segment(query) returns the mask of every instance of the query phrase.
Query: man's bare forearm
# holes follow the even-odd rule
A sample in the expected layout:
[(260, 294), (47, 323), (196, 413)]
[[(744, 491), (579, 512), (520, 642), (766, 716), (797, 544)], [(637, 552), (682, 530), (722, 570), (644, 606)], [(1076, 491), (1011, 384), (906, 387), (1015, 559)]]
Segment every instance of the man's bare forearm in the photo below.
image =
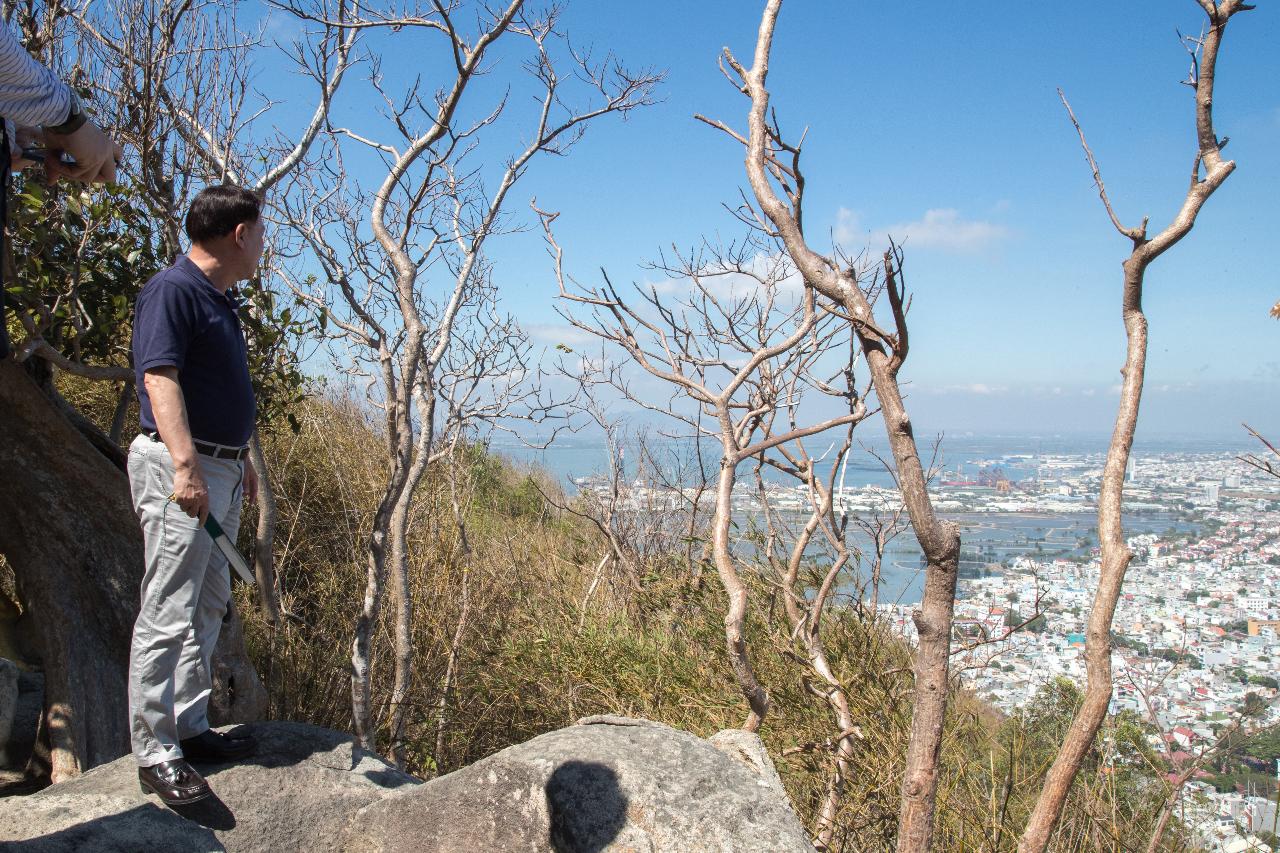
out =
[(148, 369), (144, 375), (144, 384), (150, 400), (153, 415), (161, 438), (167, 448), (176, 467), (189, 469), (197, 467), (197, 455), (187, 418), (184, 396), (178, 381), (178, 369), (173, 367)]

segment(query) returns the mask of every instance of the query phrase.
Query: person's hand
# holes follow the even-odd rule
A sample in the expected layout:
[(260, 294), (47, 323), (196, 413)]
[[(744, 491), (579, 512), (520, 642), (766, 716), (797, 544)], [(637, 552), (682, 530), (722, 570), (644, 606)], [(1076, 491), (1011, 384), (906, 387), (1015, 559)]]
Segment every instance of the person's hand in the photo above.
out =
[(11, 155), (11, 170), (15, 172), (21, 171), (36, 165), (36, 161), (24, 158), (20, 155), (23, 150), (32, 146), (40, 137), (40, 130), (34, 127), (26, 126), (17, 126), (14, 131), (13, 138), (13, 151)]
[(197, 463), (190, 466), (180, 466), (175, 469), (174, 488), (172, 498), (189, 516), (198, 518), (203, 527), (209, 511), (209, 496), (207, 486)]
[(244, 463), (243, 488), (243, 496), (246, 501), (250, 503), (255, 503), (257, 499), (259, 488), (259, 478), (255, 468), (252, 462), (246, 459)]
[[(44, 142), (47, 153), (45, 165), (46, 175), (51, 182), (63, 177), (76, 181), (90, 183), (115, 181), (116, 166), (123, 156), (123, 149), (91, 121), (86, 121), (79, 129), (66, 136), (45, 131)], [(63, 162), (61, 156), (64, 152), (74, 159), (74, 164)]]

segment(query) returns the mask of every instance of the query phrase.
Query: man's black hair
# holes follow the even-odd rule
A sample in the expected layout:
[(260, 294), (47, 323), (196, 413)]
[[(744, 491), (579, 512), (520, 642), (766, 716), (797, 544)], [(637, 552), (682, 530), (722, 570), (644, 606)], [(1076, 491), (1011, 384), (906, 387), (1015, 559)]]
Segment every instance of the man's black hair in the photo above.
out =
[(231, 234), (239, 224), (255, 222), (260, 217), (261, 199), (251, 190), (228, 184), (205, 187), (194, 199), (187, 214), (185, 225), (186, 234), (196, 244)]

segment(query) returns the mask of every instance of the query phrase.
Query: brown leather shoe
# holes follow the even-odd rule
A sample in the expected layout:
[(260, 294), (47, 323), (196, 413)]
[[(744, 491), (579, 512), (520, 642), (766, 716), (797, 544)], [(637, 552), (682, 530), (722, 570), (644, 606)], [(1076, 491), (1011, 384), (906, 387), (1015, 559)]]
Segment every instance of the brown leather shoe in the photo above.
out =
[(140, 767), (138, 773), (140, 784), (144, 793), (154, 793), (167, 805), (172, 806), (192, 804), (211, 796), (212, 792), (204, 778), (190, 766), (185, 759), (178, 758), (147, 767)]
[(232, 736), (209, 729), (200, 734), (189, 738), (182, 739), (179, 744), (185, 758), (196, 761), (217, 762), (234, 761), (251, 755), (256, 748), (256, 739), (247, 734)]

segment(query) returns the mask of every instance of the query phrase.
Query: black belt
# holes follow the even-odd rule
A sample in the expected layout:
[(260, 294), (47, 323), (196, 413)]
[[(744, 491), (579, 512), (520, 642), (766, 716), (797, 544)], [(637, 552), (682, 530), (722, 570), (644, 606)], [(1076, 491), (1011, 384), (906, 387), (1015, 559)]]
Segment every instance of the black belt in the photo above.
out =
[[(194, 438), (193, 443), (198, 453), (218, 459), (227, 459), (242, 460), (249, 454), (249, 446), (237, 447), (205, 442)], [(145, 429), (142, 433), (153, 441), (160, 442), (161, 438), (157, 432)]]

